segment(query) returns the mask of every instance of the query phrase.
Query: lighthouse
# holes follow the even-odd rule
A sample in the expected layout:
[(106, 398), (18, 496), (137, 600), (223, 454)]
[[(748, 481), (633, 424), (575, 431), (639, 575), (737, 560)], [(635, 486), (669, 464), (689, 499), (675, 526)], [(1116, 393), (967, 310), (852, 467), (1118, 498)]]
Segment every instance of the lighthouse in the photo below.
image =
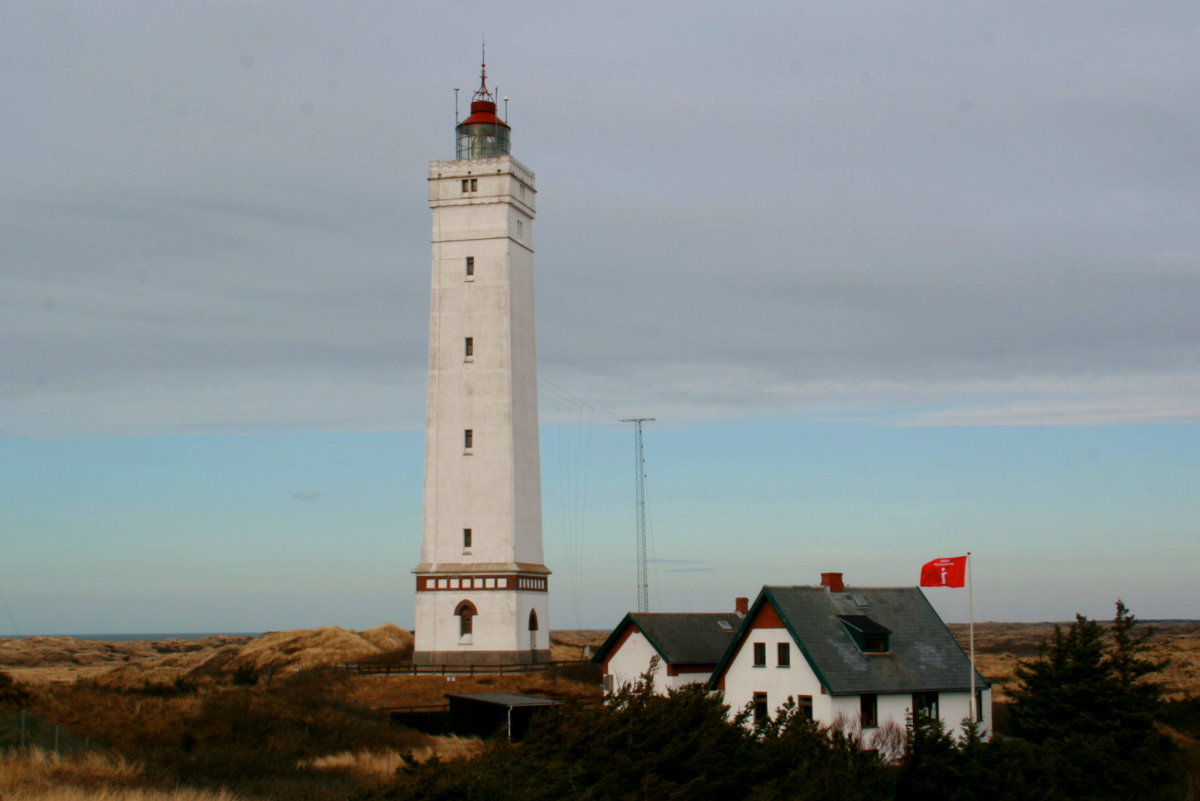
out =
[(414, 663), (433, 665), (520, 664), (549, 661), (548, 570), (543, 563), (534, 311), (533, 224), (536, 206), (534, 174), (510, 154), (510, 127), (499, 117), (495, 94), (488, 88), (485, 64), (469, 116), (457, 123), (456, 159), (429, 163), (429, 203), (432, 210), (432, 273), (422, 551), (416, 577)]

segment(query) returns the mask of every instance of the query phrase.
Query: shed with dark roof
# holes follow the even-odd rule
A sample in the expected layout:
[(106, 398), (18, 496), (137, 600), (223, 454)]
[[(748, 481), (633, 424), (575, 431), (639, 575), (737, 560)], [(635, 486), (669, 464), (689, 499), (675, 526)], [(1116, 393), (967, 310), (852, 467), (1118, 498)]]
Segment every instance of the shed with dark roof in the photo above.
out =
[(511, 740), (519, 740), (523, 738), (533, 717), (553, 707), (561, 705), (560, 701), (532, 696), (508, 693), (490, 693), (446, 694), (450, 709), (451, 729), (455, 734), (487, 737), (502, 732)]

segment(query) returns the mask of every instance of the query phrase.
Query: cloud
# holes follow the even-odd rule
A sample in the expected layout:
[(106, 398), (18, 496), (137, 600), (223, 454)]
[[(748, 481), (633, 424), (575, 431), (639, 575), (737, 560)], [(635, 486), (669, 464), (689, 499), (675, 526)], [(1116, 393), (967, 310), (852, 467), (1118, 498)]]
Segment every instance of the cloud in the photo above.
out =
[[(485, 13), (500, 37), (544, 42), (543, 47), (499, 49), (491, 73), (513, 90), (514, 153), (538, 173), (538, 352), (543, 375), (596, 407), (696, 421), (770, 415), (857, 414), (886, 407), (885, 420), (925, 425), (1084, 420), (1094, 423), (1198, 419), (1191, 397), (1200, 368), (1200, 244), (1198, 240), (1200, 108), (1188, 98), (1200, 57), (1170, 15), (1080, 5), (962, 10), (931, 0), (914, 16), (881, 6), (869, 21), (836, 9), (803, 18), (712, 7), (686, 39), (662, 38), (682, 9), (665, 3), (633, 29), (603, 8), (557, 17), (529, 5)], [(456, 29), (452, 8), (403, 12), (382, 2), (347, 10), (238, 8), (235, 22), (214, 27), (203, 3), (178, 2), (150, 16), (88, 9), (0, 11), (12, 61), (30, 67), (0, 74), (13, 122), (0, 136), (13, 168), (0, 189), (0, 385), (6, 434), (151, 433), (279, 427), (372, 429), (421, 426), (427, 322), (429, 213), (425, 203), (425, 162), (450, 154), (449, 88), (470, 80), (474, 61), (424, 32)], [(696, 81), (706, 86), (707, 113), (696, 119)]]

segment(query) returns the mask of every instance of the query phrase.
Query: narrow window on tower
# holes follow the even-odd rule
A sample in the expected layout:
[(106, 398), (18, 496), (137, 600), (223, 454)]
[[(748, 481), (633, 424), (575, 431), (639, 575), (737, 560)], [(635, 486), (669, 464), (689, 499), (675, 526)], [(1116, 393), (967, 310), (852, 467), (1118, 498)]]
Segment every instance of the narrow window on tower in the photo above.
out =
[(459, 640), (460, 644), (469, 644), (472, 642), (473, 628), (473, 618), (478, 613), (472, 602), (463, 600), (455, 610), (455, 615), (459, 617), (460, 621), (460, 629)]
[(463, 548), (464, 552), (469, 552), (472, 547), (472, 529), (468, 528), (463, 528)]
[(471, 255), (465, 258), (465, 273), (468, 279), (472, 279), (475, 274), (475, 259)]
[(473, 451), (473, 429), (464, 429), (464, 447), (467, 452)]
[(470, 181), (470, 191), (474, 192), (478, 190), (478, 186), (477, 179), (473, 178)]
[(465, 192), (469, 191), (469, 179), (462, 179), (461, 184), (462, 191)]
[(517, 220), (516, 225), (517, 237), (522, 239), (523, 235), (523, 220)]
[(473, 337), (466, 337), (464, 347), (464, 356), (466, 361), (473, 361), (474, 351), (474, 341)]

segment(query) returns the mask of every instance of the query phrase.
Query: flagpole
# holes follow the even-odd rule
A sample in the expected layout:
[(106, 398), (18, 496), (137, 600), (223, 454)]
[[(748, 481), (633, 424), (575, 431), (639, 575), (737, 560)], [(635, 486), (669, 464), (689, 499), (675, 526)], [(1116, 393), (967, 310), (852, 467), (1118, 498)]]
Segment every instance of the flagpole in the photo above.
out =
[(969, 638), (970, 660), (970, 703), (969, 707), (972, 724), (978, 723), (978, 716), (976, 686), (975, 652), (974, 629), (973, 596), (972, 556), (971, 552), (967, 552), (967, 570), (968, 578), (967, 582), (969, 601)]

